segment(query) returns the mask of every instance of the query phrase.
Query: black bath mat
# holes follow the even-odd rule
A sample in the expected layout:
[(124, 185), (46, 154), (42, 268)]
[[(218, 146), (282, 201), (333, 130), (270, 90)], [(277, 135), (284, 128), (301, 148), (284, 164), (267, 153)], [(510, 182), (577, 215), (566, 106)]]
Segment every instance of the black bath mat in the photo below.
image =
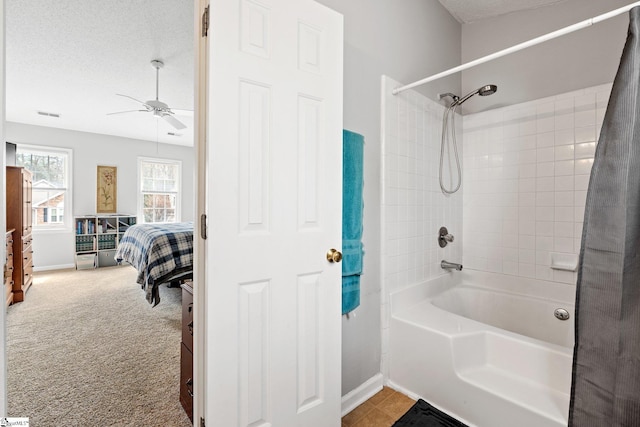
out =
[(399, 420), (394, 423), (392, 427), (468, 427), (468, 426), (435, 408), (425, 401), (420, 398)]

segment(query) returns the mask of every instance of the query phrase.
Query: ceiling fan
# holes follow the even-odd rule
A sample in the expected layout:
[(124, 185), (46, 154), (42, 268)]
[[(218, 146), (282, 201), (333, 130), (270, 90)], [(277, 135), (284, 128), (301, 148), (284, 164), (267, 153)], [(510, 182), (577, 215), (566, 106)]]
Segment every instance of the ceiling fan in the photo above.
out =
[[(118, 112), (108, 113), (110, 115), (122, 114), (136, 112), (148, 112), (153, 114), (157, 118), (162, 118), (171, 125), (178, 130), (186, 128), (186, 125), (174, 117), (175, 112), (164, 102), (159, 101), (159, 69), (163, 67), (164, 63), (160, 60), (152, 60), (151, 64), (156, 70), (156, 96), (155, 100), (151, 100), (144, 102), (130, 96), (121, 94), (115, 94), (130, 99), (142, 105), (145, 109), (130, 110)], [(179, 110), (182, 111), (189, 111), (187, 110)]]

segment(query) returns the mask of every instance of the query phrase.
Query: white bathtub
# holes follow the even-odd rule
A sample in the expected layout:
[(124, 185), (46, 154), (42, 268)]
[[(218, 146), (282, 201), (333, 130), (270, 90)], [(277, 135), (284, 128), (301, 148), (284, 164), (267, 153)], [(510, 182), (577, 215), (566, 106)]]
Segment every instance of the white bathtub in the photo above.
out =
[[(557, 427), (567, 426), (573, 343), (573, 322), (575, 286), (472, 271), (451, 273), (393, 294), (391, 298), (392, 310), (389, 328), (389, 381), (392, 386), (415, 397), (421, 397), (470, 426), (483, 427)], [(564, 308), (571, 314), (570, 319), (563, 322), (553, 315), (556, 308)]]

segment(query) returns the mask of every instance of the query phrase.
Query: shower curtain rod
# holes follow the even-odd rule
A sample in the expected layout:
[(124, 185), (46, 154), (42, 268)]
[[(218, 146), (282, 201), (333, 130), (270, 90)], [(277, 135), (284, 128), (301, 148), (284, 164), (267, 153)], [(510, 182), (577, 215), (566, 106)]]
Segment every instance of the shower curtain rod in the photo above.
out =
[(640, 5), (640, 0), (628, 5), (583, 21), (535, 38), (472, 61), (431, 76), (407, 85), (396, 88), (392, 90), (392, 94), (396, 95), (404, 91), (473, 67), (484, 63), (544, 42), (579, 30), (627, 12), (633, 8)]

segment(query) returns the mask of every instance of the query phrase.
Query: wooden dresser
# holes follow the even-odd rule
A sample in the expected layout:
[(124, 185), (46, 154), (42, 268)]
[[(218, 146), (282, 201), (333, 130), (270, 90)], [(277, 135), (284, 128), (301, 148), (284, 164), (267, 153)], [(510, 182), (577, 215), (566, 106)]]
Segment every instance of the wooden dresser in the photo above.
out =
[(182, 286), (182, 332), (181, 355), (180, 395), (180, 401), (187, 414), (193, 423), (193, 290), (191, 281), (187, 281)]
[(7, 229), (14, 229), (13, 236), (13, 253), (14, 259), (13, 282), (13, 303), (23, 301), (25, 293), (32, 283), (33, 266), (32, 231), (32, 173), (26, 169), (21, 167), (6, 166), (6, 223)]
[(14, 230), (12, 228), (6, 232), (5, 244), (6, 242), (6, 256), (4, 268), (4, 291), (6, 306), (9, 306), (13, 301), (13, 269), (14, 271), (13, 263), (14, 265), (13, 256), (13, 234)]

